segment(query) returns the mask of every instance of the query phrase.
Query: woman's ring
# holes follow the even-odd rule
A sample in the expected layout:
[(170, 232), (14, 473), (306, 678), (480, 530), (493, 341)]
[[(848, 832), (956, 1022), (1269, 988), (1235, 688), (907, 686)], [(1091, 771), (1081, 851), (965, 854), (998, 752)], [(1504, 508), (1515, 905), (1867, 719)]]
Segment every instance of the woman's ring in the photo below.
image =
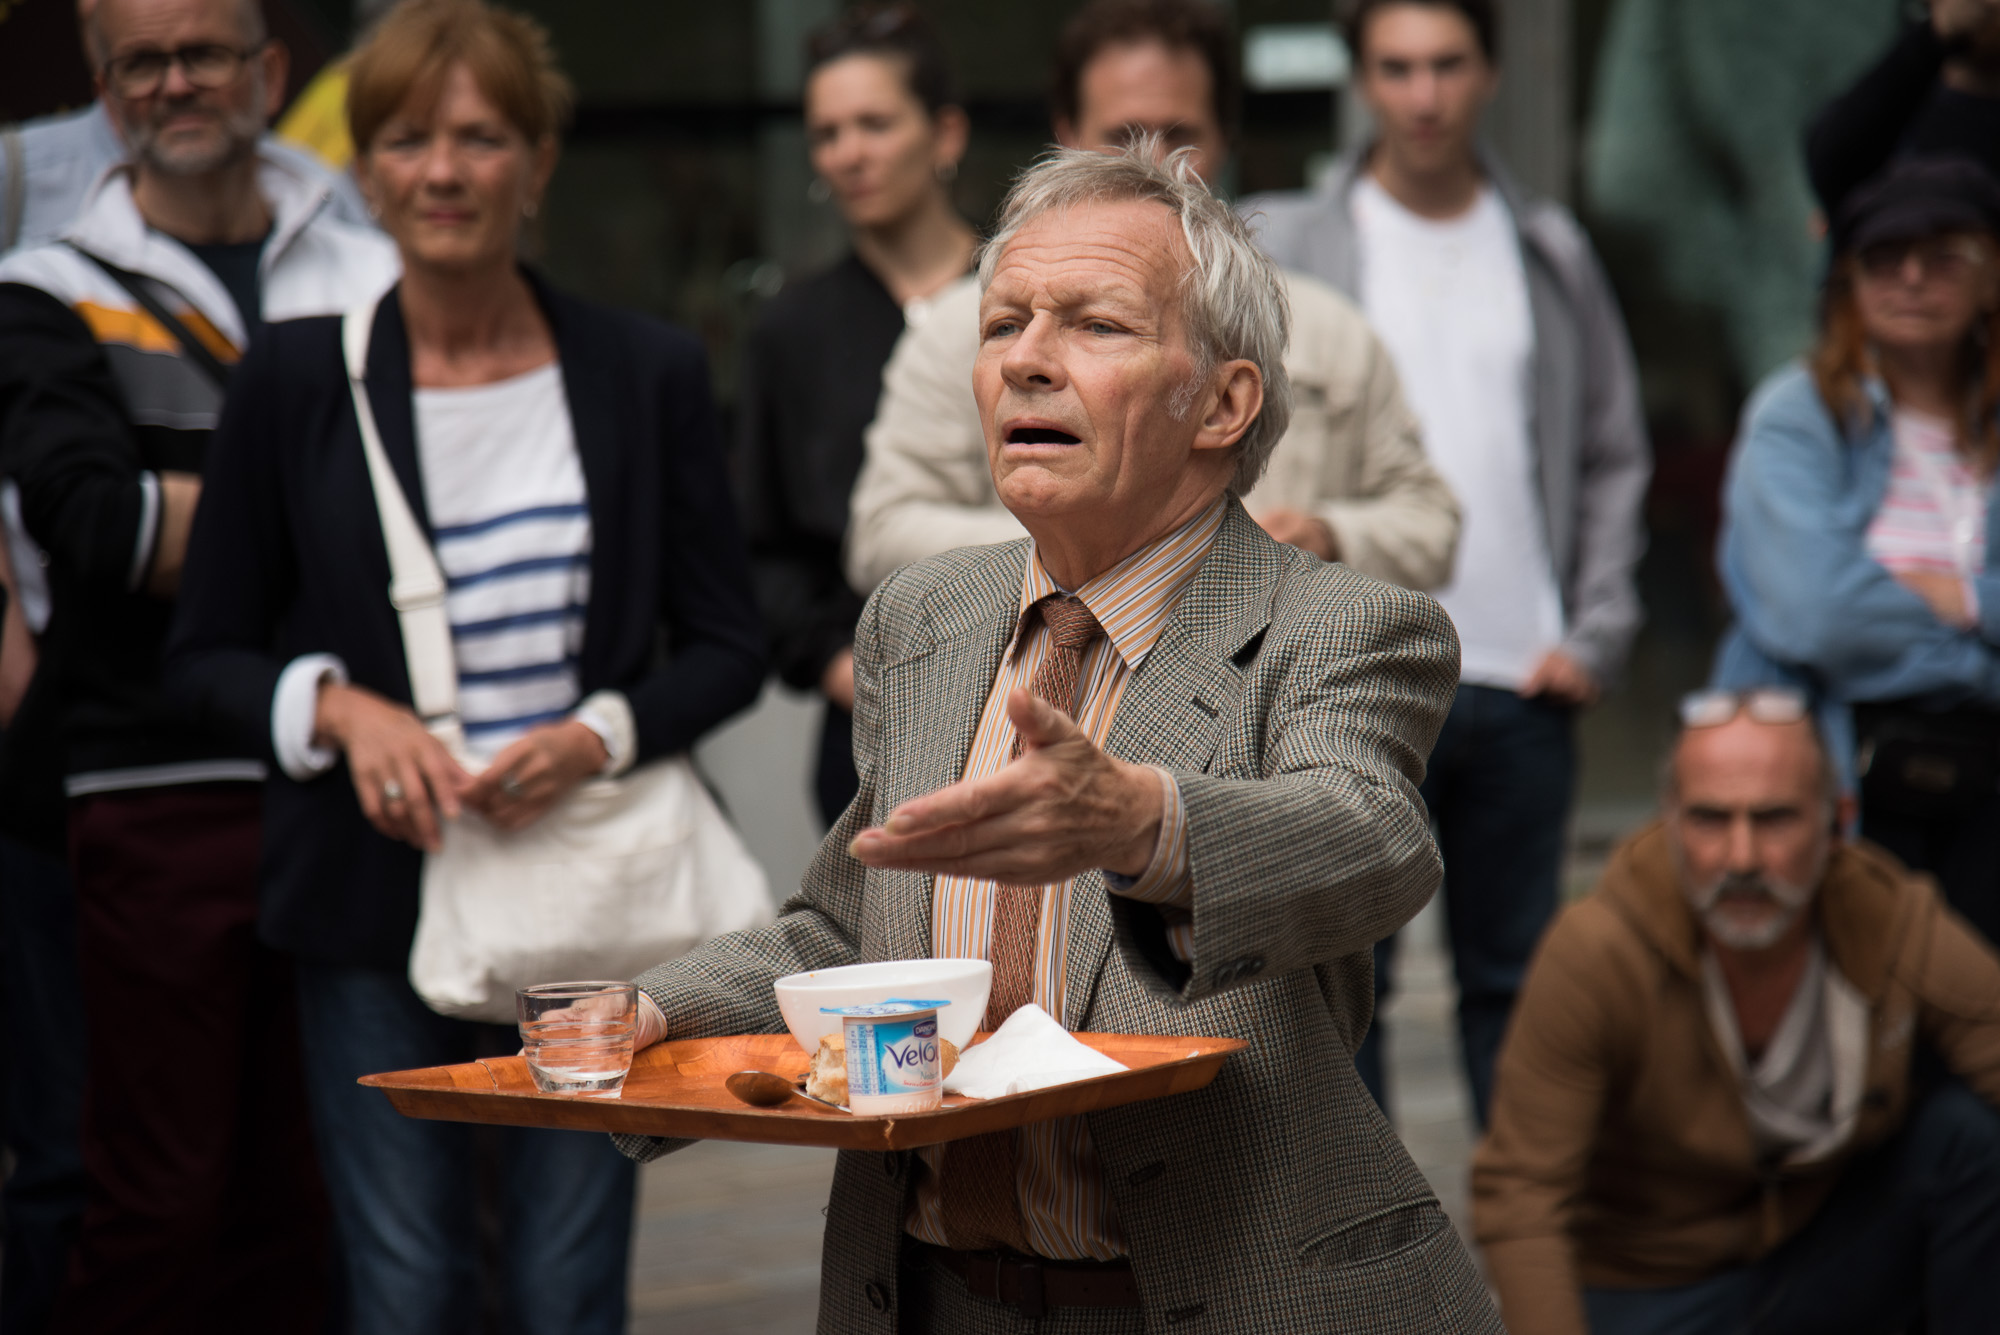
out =
[(501, 791), (509, 800), (519, 800), (525, 792), (514, 774), (510, 772), (501, 779), (499, 785)]
[(384, 782), (381, 789), (381, 794), (385, 804), (392, 805), (400, 804), (404, 799), (404, 791), (400, 783), (393, 778)]

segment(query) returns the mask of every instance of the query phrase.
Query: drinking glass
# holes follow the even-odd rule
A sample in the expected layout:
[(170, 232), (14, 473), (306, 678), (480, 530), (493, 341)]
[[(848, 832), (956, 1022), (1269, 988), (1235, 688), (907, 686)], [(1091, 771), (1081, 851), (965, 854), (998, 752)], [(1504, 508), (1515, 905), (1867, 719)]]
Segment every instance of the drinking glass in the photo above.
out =
[(632, 1061), (637, 1015), (637, 988), (631, 982), (581, 981), (538, 985), (517, 990), (519, 1028), (529, 1069), (540, 1091), (617, 1098)]

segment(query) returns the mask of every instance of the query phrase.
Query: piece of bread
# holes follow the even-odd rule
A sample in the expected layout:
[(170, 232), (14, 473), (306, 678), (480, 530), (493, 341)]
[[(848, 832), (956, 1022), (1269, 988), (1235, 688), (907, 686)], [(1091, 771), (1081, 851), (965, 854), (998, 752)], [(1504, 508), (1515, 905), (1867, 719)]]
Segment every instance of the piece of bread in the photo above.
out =
[(813, 1058), (804, 1090), (810, 1096), (845, 1106), (848, 1098), (848, 1086), (845, 1068), (844, 1035), (843, 1030), (836, 1030), (833, 1034), (822, 1037)]
[[(844, 1028), (821, 1038), (808, 1073), (805, 1091), (810, 1096), (845, 1105), (848, 1099), (848, 1085), (845, 1067)], [(941, 1074), (947, 1077), (957, 1064), (959, 1054), (957, 1047), (948, 1040), (940, 1038)]]

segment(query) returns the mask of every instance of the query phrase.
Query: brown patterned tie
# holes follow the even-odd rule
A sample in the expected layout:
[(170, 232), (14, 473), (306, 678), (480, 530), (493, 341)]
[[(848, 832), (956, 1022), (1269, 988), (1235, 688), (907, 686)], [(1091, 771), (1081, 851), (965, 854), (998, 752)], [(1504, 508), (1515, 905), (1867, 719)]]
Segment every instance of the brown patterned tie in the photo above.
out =
[[(1010, 1249), (1024, 1254), (1031, 1250), (1018, 1203), (1016, 1134), (1010, 1130), (949, 1143), (945, 1149), (940, 1187), (942, 1224), (952, 1247), (962, 1250)], [(996, 886), (989, 956), (993, 963), (992, 987), (982, 1029), (995, 1031), (1015, 1010), (1032, 999), (1035, 956), (1043, 894), (1042, 887)], [(1103, 630), (1088, 606), (1072, 595), (1049, 594), (1036, 605), (1050, 633), (1050, 644), (1029, 685), (1034, 695), (1073, 717), (1083, 655)], [(1021, 741), (1017, 735), (1013, 754), (1020, 755)]]

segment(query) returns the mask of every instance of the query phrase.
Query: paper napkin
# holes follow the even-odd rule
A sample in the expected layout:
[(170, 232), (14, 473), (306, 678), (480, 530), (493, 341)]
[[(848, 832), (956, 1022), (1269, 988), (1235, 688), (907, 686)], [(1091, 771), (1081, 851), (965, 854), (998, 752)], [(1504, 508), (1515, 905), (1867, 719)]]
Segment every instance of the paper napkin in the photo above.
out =
[(991, 1098), (1064, 1084), (1127, 1069), (1123, 1064), (1079, 1042), (1040, 1006), (1029, 1003), (1014, 1011), (991, 1037), (964, 1050), (945, 1084), (945, 1091), (979, 1099)]

